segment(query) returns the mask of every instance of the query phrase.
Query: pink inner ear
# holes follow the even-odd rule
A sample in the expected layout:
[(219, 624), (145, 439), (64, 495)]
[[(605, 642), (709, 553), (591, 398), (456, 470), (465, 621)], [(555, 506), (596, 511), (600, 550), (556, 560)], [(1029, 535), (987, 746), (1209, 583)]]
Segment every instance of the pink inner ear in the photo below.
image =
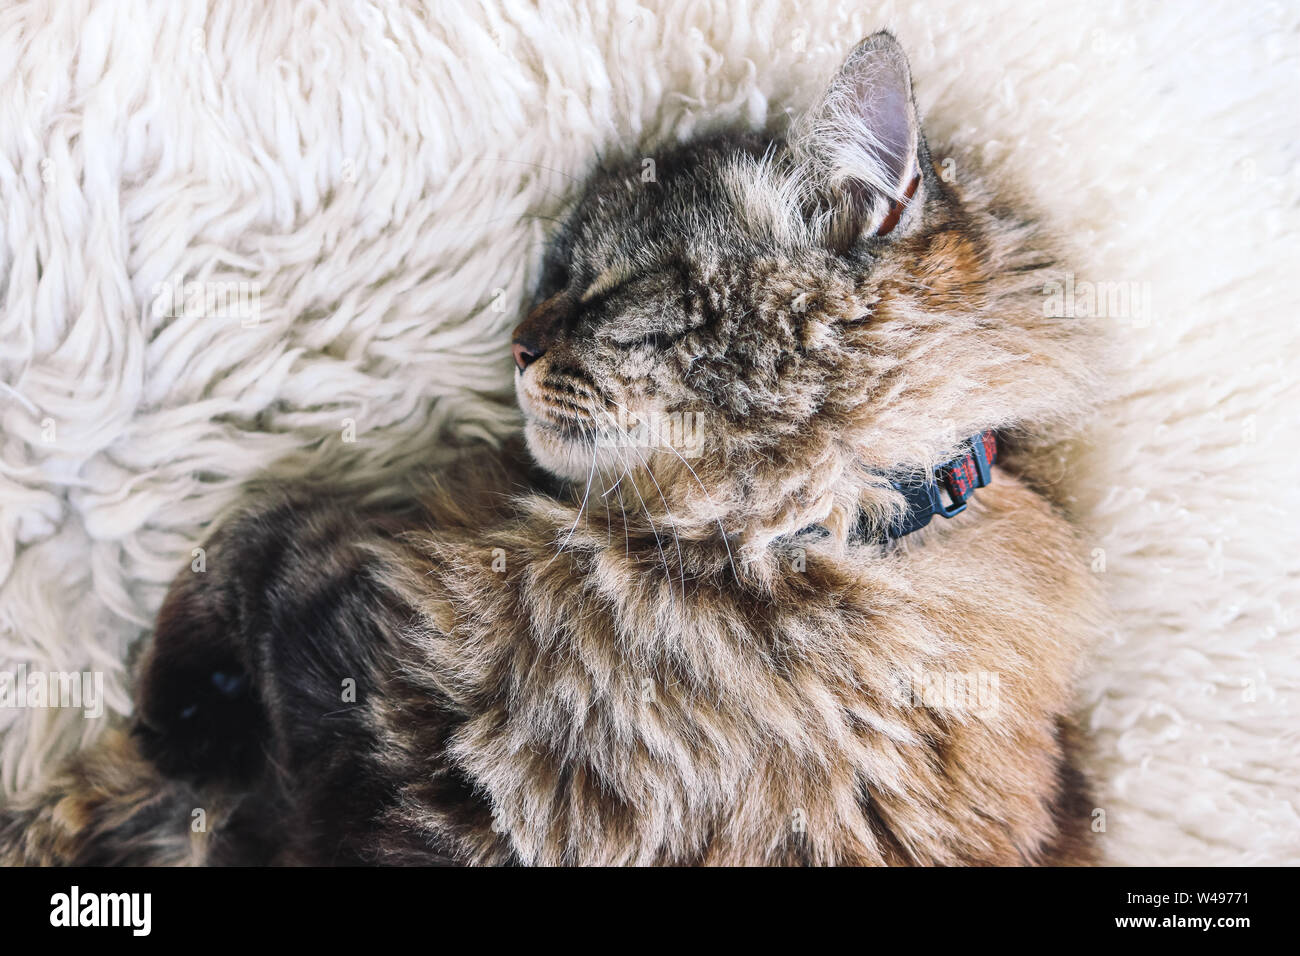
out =
[(892, 232), (900, 220), (907, 201), (911, 199), (917, 191), (920, 181), (919, 173), (913, 179), (902, 198), (895, 201), (886, 217), (877, 230), (875, 236), (885, 236)]

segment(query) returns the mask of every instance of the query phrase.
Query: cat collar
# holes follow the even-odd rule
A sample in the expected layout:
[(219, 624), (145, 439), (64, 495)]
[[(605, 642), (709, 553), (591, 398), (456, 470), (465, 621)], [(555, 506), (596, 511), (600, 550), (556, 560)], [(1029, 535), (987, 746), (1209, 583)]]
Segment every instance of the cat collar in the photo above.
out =
[[(997, 451), (996, 437), (993, 430), (986, 430), (969, 438), (966, 452), (938, 467), (929, 478), (892, 480), (891, 485), (907, 499), (907, 509), (886, 532), (888, 538), (897, 539), (925, 527), (937, 515), (950, 518), (964, 511), (975, 489), (988, 485), (991, 480), (991, 466), (995, 463)], [(944, 500), (944, 490), (949, 500)]]

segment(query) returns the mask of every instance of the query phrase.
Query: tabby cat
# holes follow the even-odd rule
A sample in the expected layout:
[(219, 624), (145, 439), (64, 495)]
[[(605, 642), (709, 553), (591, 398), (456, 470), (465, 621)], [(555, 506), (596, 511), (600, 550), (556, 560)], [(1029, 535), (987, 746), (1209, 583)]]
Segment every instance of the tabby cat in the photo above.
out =
[[(1012, 197), (965, 169), (950, 183), (919, 130), (908, 65), (895, 39), (879, 32), (855, 47), (815, 106), (780, 135), (717, 131), (654, 156), (603, 163), (547, 246), (536, 302), (515, 334), (516, 388), (526, 425), (523, 443), (471, 454), (402, 506), (371, 507), (289, 488), (266, 492), (207, 542), (207, 571), (180, 573), (139, 663), (134, 722), (76, 757), (44, 793), (0, 812), (0, 858), (9, 863), (610, 864), (1079, 864), (1095, 859), (1091, 805), (1068, 715), (1081, 654), (1099, 625), (1082, 541), (1042, 472), (1042, 448), (1082, 426), (1096, 391), (1093, 336), (1085, 323), (1045, 316), (1043, 287), (1063, 274), (1057, 246)], [(935, 470), (971, 451), (968, 435), (997, 441), (997, 466), (963, 511), (903, 535), (911, 487), (936, 488)]]

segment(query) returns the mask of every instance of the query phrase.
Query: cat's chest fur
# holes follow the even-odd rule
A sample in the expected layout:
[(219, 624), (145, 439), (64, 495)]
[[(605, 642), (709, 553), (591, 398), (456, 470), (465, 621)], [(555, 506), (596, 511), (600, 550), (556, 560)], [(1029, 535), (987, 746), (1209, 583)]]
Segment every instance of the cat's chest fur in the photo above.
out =
[(420, 576), (396, 587), (424, 618), (407, 636), (419, 678), (416, 696), (436, 692), (463, 718), (439, 740), (436, 761), (450, 759), (493, 811), (461, 844), (471, 858), (539, 863), (1015, 863), (1066, 858), (1070, 832), (1087, 829), (1087, 808), (1069, 806), (1063, 715), (1090, 614), (1089, 580), (1071, 529), (1045, 502), (1006, 476), (979, 496), (969, 513), (886, 554), (872, 546), (777, 554), (761, 588), (697, 560), (689, 543), (631, 541), (580, 531), (556, 557), (554, 528), (515, 521), (474, 536), (434, 532), (419, 546), (430, 562)]

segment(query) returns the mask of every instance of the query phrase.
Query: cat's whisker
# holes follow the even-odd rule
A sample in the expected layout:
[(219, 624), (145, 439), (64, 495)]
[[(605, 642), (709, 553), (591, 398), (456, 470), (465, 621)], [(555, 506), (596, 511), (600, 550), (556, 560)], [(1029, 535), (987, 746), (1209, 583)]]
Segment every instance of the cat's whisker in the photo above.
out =
[[(670, 582), (671, 582), (671, 570), (657, 530), (650, 511), (634, 480), (630, 483), (641, 504), (642, 509), (646, 516), (664, 568)], [(626, 448), (632, 448), (632, 440), (630, 435), (618, 425), (610, 412), (602, 409), (603, 413), (609, 416), (615, 431), (621, 434)], [(630, 475), (630, 456), (624, 453), (625, 474)]]
[(622, 495), (618, 495), (618, 499), (623, 516), (623, 525), (625, 540), (625, 556), (630, 558), (630, 540), (628, 528), (628, 518), (624, 504)]
[(612, 516), (610, 509), (609, 501), (602, 494), (602, 502), (605, 508), (606, 514), (606, 518), (605, 522), (607, 531), (607, 536), (606, 549), (608, 550), (612, 542)]
[[(630, 557), (630, 539), (628, 529), (628, 518), (626, 510), (623, 504), (623, 495), (617, 496), (623, 516), (623, 525), (625, 541), (625, 556)], [(620, 486), (625, 477), (629, 477), (631, 473), (628, 460), (624, 457), (622, 473), (611, 487), (602, 495), (603, 500), (611, 492)], [(608, 500), (606, 501), (607, 516), (609, 512)]]
[(524, 160), (510, 159), (502, 157), (488, 157), (471, 157), (469, 161), (478, 162), (496, 162), (527, 166), (553, 173), (565, 177), (575, 184), (582, 185), (582, 181), (579, 177), (560, 169), (529, 161)]
[[(681, 542), (675, 526), (675, 520), (662, 489), (654, 475), (651, 467), (645, 456), (641, 455), (625, 431), (615, 423), (615, 427), (622, 431), (627, 439), (629, 448), (641, 462), (659, 494), (667, 515), (670, 529), (674, 538), (679, 564), (683, 603), (685, 603), (686, 597), (684, 562), (682, 555)], [(613, 418), (612, 414), (605, 410), (605, 414)], [(668, 573), (671, 581), (671, 572), (665, 568)]]
[(576, 529), (582, 518), (589, 495), (596, 467), (598, 448), (593, 437), (592, 458), (585, 489), (574, 523), (550, 560), (545, 567), (549, 566), (564, 550)]
[(652, 515), (644, 499), (638, 495), (642, 511), (651, 527), (652, 532), (664, 571), (669, 584), (669, 598), (673, 598), (673, 590), (671, 586), (671, 569), (664, 550), (662, 546), (660, 537), (655, 527)]
[[(663, 441), (662, 437), (656, 434), (656, 438), (663, 444), (677, 457), (690, 473), (703, 492), (711, 508), (716, 512), (716, 508), (706, 488), (696, 472), (685, 458), (669, 443)], [(733, 575), (734, 580), (740, 585), (740, 581), (725, 529), (715, 514), (715, 521), (719, 529)], [(608, 399), (611, 403), (645, 423), (648, 427), (653, 429), (653, 425), (614, 399)]]
[[(679, 534), (676, 529), (676, 523), (661, 489), (659, 490), (660, 496), (669, 519), (668, 523), (673, 536), (679, 564), (679, 578), (681, 586), (683, 605), (685, 605), (687, 598), (686, 591), (684, 562)], [(647, 473), (658, 490), (659, 488), (658, 483), (654, 476), (649, 462), (642, 456), (638, 455), (643, 460)]]
[(602, 498), (604, 498), (617, 489), (621, 483), (623, 479), (627, 474), (626, 468), (624, 474), (619, 476), (613, 485), (602, 494)]

